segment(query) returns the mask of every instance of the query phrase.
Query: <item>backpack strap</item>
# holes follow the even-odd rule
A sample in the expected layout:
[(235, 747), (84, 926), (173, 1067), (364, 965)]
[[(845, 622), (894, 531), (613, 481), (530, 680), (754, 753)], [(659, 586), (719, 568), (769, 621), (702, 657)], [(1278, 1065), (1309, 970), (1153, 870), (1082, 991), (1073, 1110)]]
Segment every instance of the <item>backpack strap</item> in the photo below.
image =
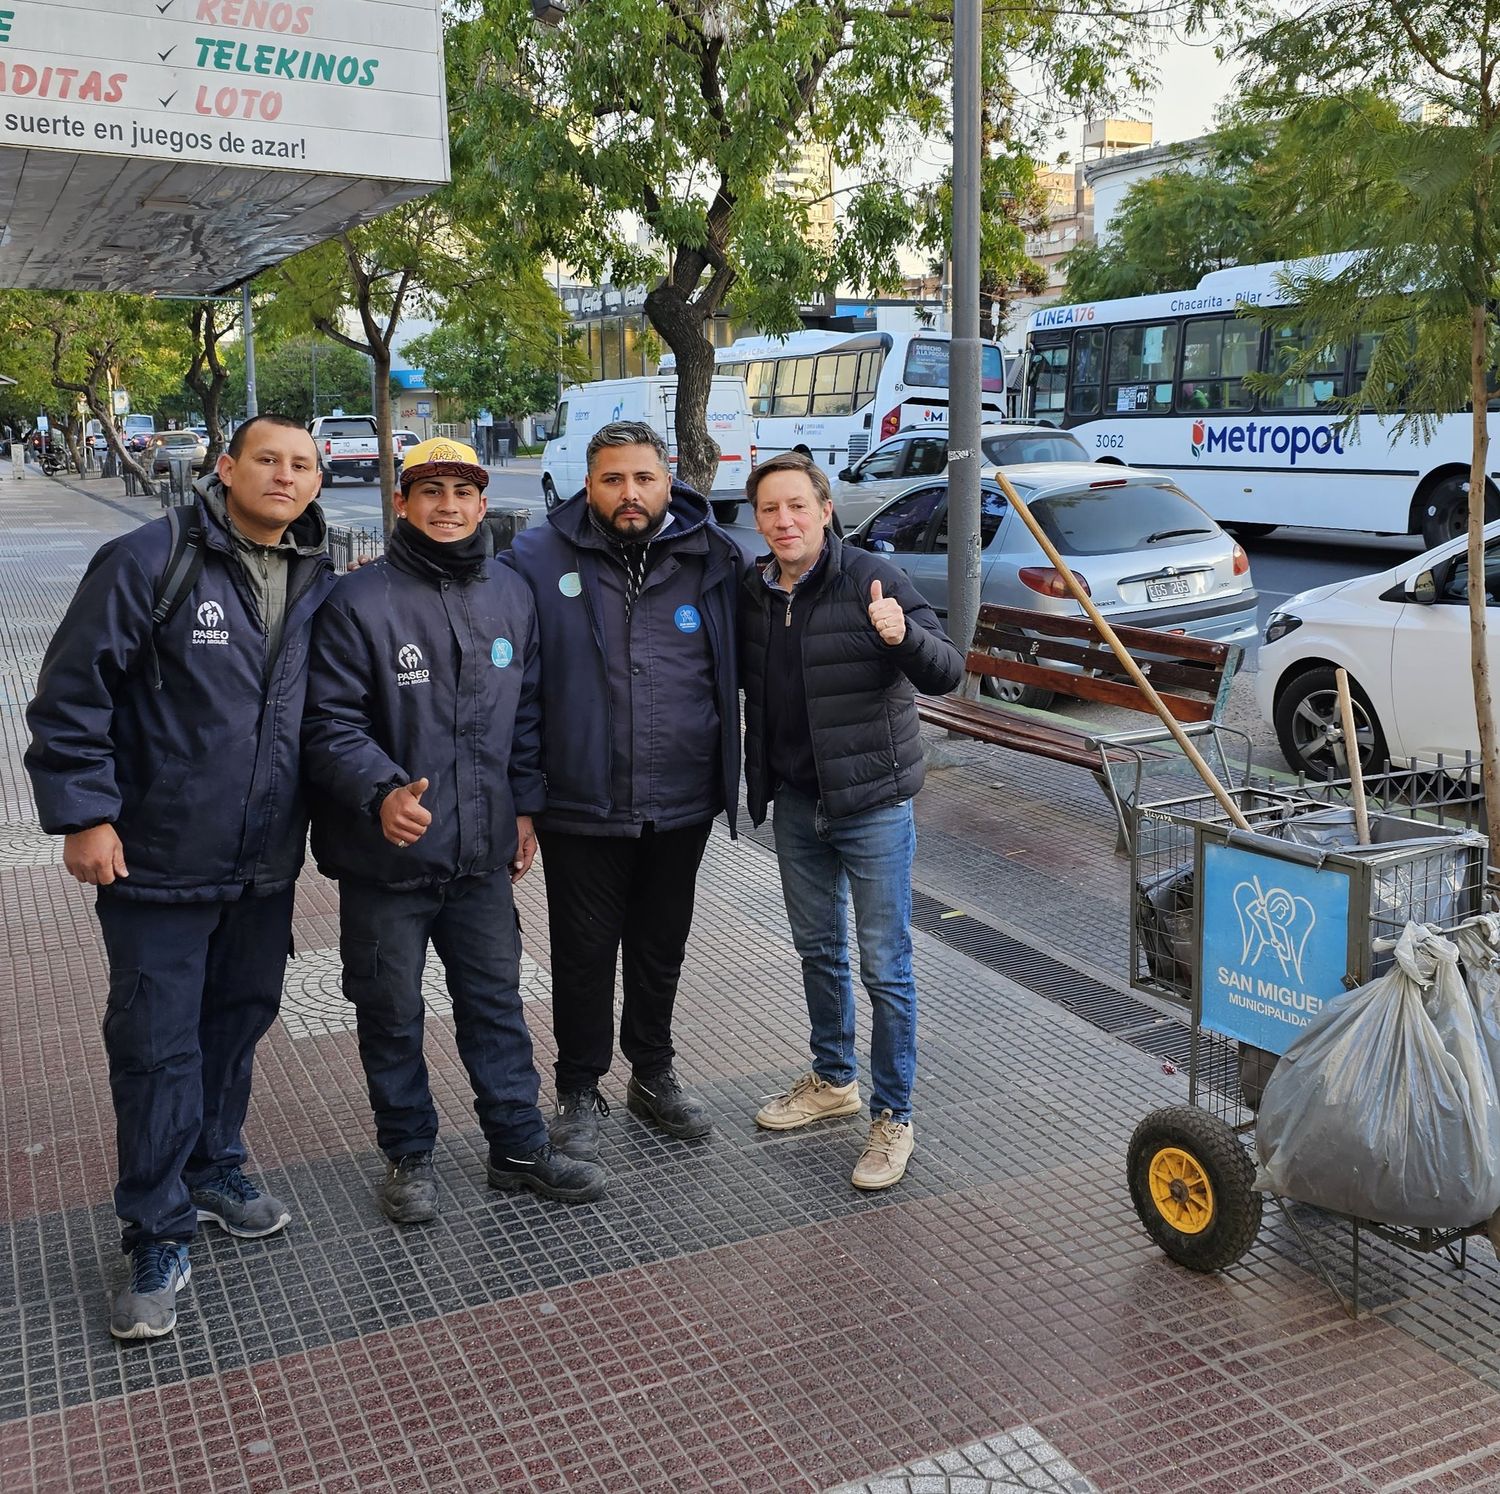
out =
[(151, 617), (152, 629), (148, 660), (152, 687), (159, 691), (162, 687), (157, 641), (160, 632), (189, 597), (202, 571), (206, 553), (206, 535), (201, 512), (196, 504), (170, 507), (167, 511), (170, 539), (168, 560), (157, 585)]

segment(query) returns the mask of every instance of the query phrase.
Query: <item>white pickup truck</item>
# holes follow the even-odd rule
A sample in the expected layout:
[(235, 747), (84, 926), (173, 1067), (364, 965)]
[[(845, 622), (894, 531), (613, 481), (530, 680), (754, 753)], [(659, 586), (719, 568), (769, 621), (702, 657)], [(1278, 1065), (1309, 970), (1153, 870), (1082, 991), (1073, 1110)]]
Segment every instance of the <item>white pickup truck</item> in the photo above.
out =
[(367, 483), (377, 481), (379, 474), (378, 430), (374, 418), (366, 416), (329, 416), (316, 419), (308, 427), (316, 445), (324, 482), (331, 482), (336, 478), (360, 478)]

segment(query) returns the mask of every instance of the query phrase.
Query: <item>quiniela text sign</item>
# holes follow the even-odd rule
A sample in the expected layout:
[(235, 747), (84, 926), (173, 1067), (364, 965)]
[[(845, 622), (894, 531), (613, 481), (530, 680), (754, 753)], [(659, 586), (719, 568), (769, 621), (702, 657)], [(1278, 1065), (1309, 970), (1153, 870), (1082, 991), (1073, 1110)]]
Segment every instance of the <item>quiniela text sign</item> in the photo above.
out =
[(257, 168), (278, 167), (335, 175), (436, 182), (448, 178), (439, 0), (118, 0), (0, 0), (0, 144)]

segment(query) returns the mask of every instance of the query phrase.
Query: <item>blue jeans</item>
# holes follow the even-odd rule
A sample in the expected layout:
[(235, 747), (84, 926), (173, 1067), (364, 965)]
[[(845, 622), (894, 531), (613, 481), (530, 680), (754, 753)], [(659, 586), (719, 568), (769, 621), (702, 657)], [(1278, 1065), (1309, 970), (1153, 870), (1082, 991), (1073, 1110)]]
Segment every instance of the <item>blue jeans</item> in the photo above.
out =
[(826, 1081), (841, 1086), (856, 1079), (855, 1012), (848, 943), (847, 908), (852, 893), (860, 958), (860, 977), (872, 1004), (871, 1114), (889, 1109), (896, 1122), (909, 1121), (915, 1069), (917, 1004), (910, 933), (911, 875), (915, 846), (914, 814), (910, 801), (830, 821), (819, 802), (784, 786), (775, 793), (773, 830), (792, 939), (801, 959), (810, 1024), (813, 1071)]

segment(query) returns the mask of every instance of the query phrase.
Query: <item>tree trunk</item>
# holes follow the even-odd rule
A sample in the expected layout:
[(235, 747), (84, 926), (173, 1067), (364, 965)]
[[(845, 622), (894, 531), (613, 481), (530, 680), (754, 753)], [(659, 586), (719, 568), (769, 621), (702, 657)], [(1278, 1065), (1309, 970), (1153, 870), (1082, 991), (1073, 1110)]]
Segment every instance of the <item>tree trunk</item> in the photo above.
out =
[(714, 348), (703, 332), (703, 310), (692, 303), (670, 279), (653, 288), (644, 300), (647, 319), (675, 354), (677, 386), (674, 406), (673, 425), (677, 454), (675, 478), (707, 497), (717, 478), (720, 449), (707, 430), (707, 408), (715, 366)]
[[(200, 400), (208, 432), (207, 451), (201, 470), (204, 474), (212, 470), (220, 453), (225, 447), (220, 414), (223, 391), (228, 381), (228, 372), (218, 355), (218, 341), (239, 317), (233, 314), (223, 328), (218, 325), (215, 302), (195, 304), (191, 316), (192, 358), (184, 381)], [(204, 378), (205, 367), (209, 377)]]
[(1500, 736), (1497, 732), (1487, 646), (1487, 603), (1484, 529), (1486, 508), (1488, 436), (1487, 349), (1487, 314), (1484, 305), (1471, 306), (1471, 398), (1473, 438), (1469, 487), (1467, 548), (1469, 620), (1474, 699), (1479, 734), (1480, 764), (1488, 823), (1491, 888), (1500, 891)]
[(385, 533), (388, 539), (395, 523), (393, 500), (395, 488), (395, 472), (390, 391), (391, 354), (389, 345), (377, 341), (372, 348), (374, 369), (374, 411), (377, 424), (383, 523)]

